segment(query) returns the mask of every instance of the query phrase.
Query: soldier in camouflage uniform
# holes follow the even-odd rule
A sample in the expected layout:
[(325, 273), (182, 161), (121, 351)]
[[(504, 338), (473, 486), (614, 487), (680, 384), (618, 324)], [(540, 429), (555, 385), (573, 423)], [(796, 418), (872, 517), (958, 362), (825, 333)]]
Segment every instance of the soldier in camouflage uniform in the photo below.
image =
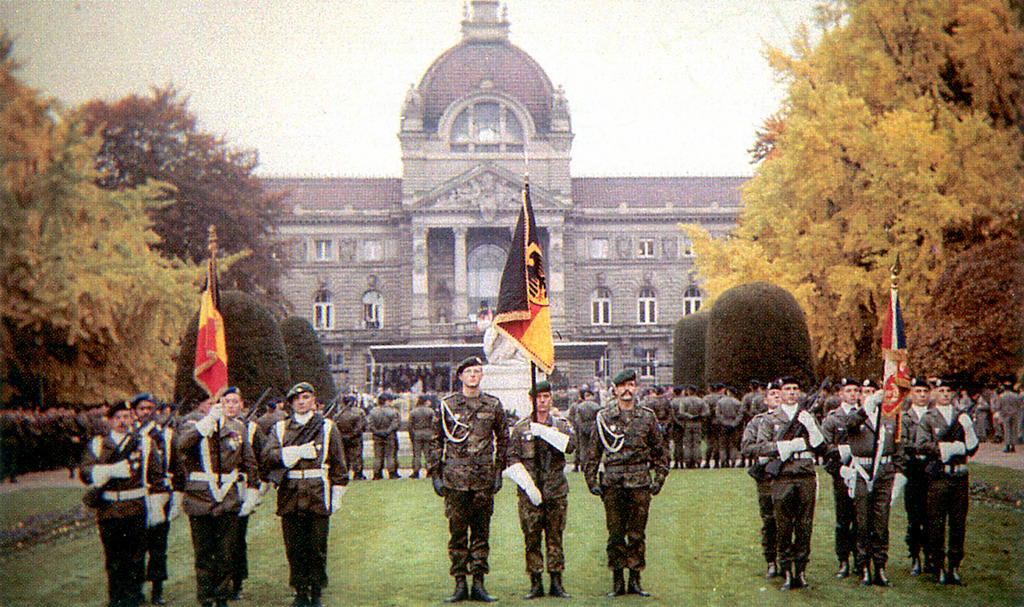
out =
[(719, 432), (719, 467), (734, 467), (742, 431), (744, 411), (741, 401), (737, 400), (730, 389), (717, 400), (714, 411), (714, 418)]
[[(603, 408), (597, 415), (595, 437), (588, 443), (584, 471), (587, 484), (591, 493), (602, 498), (606, 513), (608, 566), (613, 572), (612, 590), (608, 596), (619, 596), (627, 593), (648, 596), (641, 586), (640, 572), (645, 566), (645, 531), (651, 497), (659, 493), (669, 472), (669, 457), (654, 412), (644, 407), (637, 407), (635, 399), (636, 371), (624, 370), (613, 378), (616, 403)], [(630, 569), (628, 587), (623, 576), (624, 568)], [(599, 467), (604, 464), (604, 474), (599, 476)]]
[(670, 397), (663, 388), (656, 386), (650, 389), (648, 396), (641, 401), (641, 406), (651, 409), (655, 414), (659, 428), (662, 432), (667, 451), (671, 457), (672, 449), (669, 443), (671, 437), (672, 411), (672, 407)]
[(409, 413), (408, 426), (408, 431), (412, 452), (412, 469), (411, 478), (419, 478), (422, 458), (424, 459), (432, 436), (434, 423), (434, 410), (431, 406), (430, 396), (420, 395), (416, 405)]
[(759, 429), (769, 414), (773, 412), (779, 404), (780, 386), (776, 381), (768, 384), (764, 399), (767, 408), (765, 412), (757, 414), (745, 425), (741, 441), (741, 450), (745, 458), (752, 463), (748, 473), (756, 480), (759, 514), (762, 522), (761, 533), (761, 542), (763, 554), (767, 564), (766, 580), (778, 576), (778, 568), (776, 560), (776, 527), (772, 497), (772, 480), (765, 475), (764, 468), (770, 458), (766, 456), (757, 456), (759, 444), (757, 442)]
[(597, 413), (601, 408), (597, 401), (593, 390), (586, 388), (580, 391), (580, 402), (576, 405), (573, 419), (577, 437), (578, 447), (576, 453), (576, 460), (581, 468), (584, 464), (584, 459), (586, 455), (586, 444), (592, 438), (595, 427), (595, 421)]
[[(476, 356), (464, 360), (457, 366), (457, 373), (462, 385), (462, 390), (443, 397), (439, 414), (435, 419), (427, 466), (428, 473), (432, 478), (435, 492), (445, 500), (445, 515), (449, 522), (448, 552), (451, 562), (450, 573), (455, 579), (455, 590), (445, 602), (455, 602), (469, 599), (489, 602), (496, 600), (488, 594), (484, 584), (485, 575), (489, 572), (488, 560), (490, 519), (493, 512), (494, 496), (502, 486), (501, 475), (506, 463), (509, 433), (504, 410), (499, 399), (480, 390), (480, 384), (483, 374), (483, 362)], [(467, 591), (466, 575), (472, 575), (472, 589)]]
[(367, 417), (367, 425), (372, 434), (374, 454), (374, 463), (373, 480), (383, 480), (383, 472), (386, 465), (389, 479), (399, 478), (395, 445), (395, 439), (399, 426), (399, 417), (395, 408), (389, 404), (396, 398), (393, 394), (385, 392), (379, 395), (376, 406), (371, 409)]
[(702, 434), (706, 444), (705, 458), (703, 468), (711, 468), (713, 460), (716, 468), (720, 466), (719, 455), (720, 436), (719, 429), (714, 419), (715, 407), (719, 398), (723, 397), (724, 385), (716, 382), (709, 385), (709, 391), (703, 398), (704, 403), (708, 408), (708, 414), (704, 419)]
[(562, 584), (564, 558), (562, 535), (565, 527), (569, 488), (564, 474), (565, 456), (576, 449), (576, 440), (569, 421), (551, 413), (551, 384), (544, 380), (535, 385), (531, 393), (534, 400), (534, 412), (531, 418), (523, 419), (513, 427), (509, 443), (508, 476), (520, 486), (518, 492), (518, 511), (525, 544), (526, 569), (531, 579), (530, 592), (523, 598), (530, 599), (544, 596), (542, 575), (544, 570), (544, 557), (541, 551), (541, 537), (543, 533), (547, 559), (547, 570), (551, 578), (550, 597), (568, 598)]
[(335, 416), (334, 421), (340, 433), (346, 464), (346, 468), (350, 471), (352, 480), (366, 480), (363, 470), (363, 437), (367, 424), (362, 408), (357, 405), (355, 396), (345, 394), (341, 411)]
[(840, 405), (828, 413), (822, 423), (822, 432), (829, 447), (825, 457), (825, 470), (832, 476), (835, 516), (834, 540), (835, 552), (840, 566), (836, 578), (844, 578), (849, 576), (850, 572), (849, 558), (854, 549), (855, 538), (857, 534), (853, 500), (840, 474), (840, 463), (839, 445), (846, 442), (846, 423), (848, 416), (858, 408), (858, 398), (860, 391), (860, 382), (854, 378), (844, 377), (839, 381), (839, 391)]
[(681, 398), (676, 414), (682, 428), (683, 462), (687, 468), (699, 468), (702, 460), (701, 451), (701, 437), (705, 422), (710, 414), (707, 404), (703, 399), (696, 395), (696, 386), (688, 386), (686, 395)]

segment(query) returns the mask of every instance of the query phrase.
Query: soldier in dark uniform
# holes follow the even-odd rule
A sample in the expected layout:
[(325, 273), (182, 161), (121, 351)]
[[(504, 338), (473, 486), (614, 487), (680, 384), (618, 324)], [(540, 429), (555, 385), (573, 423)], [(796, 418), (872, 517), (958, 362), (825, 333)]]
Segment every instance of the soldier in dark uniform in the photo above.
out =
[(399, 418), (397, 412), (389, 403), (396, 398), (393, 394), (385, 392), (378, 396), (377, 405), (371, 409), (367, 417), (367, 425), (372, 434), (374, 454), (374, 465), (373, 480), (380, 480), (384, 478), (384, 468), (387, 467), (389, 478), (399, 478), (396, 455), (395, 442), (399, 425)]
[(703, 466), (705, 468), (711, 468), (713, 461), (716, 468), (721, 465), (718, 459), (719, 455), (720, 435), (719, 429), (714, 418), (715, 407), (719, 398), (723, 395), (724, 385), (716, 382), (709, 385), (709, 392), (703, 398), (704, 403), (708, 408), (708, 415), (704, 419), (702, 433), (705, 444), (705, 460)]
[(809, 412), (799, 409), (800, 385), (794, 378), (782, 378), (781, 383), (781, 404), (775, 411), (768, 415), (759, 428), (757, 455), (773, 457), (766, 467), (766, 471), (772, 479), (772, 496), (776, 527), (777, 558), (784, 580), (781, 589), (786, 590), (806, 587), (805, 571), (809, 558), (817, 486), (814, 465), (815, 454), (823, 454), (827, 447), (817, 422)]
[(597, 402), (594, 391), (588, 388), (583, 388), (580, 392), (580, 402), (576, 404), (574, 423), (578, 443), (575, 458), (581, 468), (584, 464), (584, 459), (586, 455), (586, 444), (593, 436), (596, 416), (601, 407)]
[(434, 411), (431, 405), (430, 397), (422, 395), (418, 397), (417, 405), (409, 412), (408, 431), (412, 452), (412, 469), (411, 478), (419, 478), (422, 459), (425, 459), (425, 454), (428, 449), (433, 432), (434, 420)]
[(282, 410), (281, 401), (277, 398), (269, 400), (265, 413), (259, 417), (256, 421), (260, 428), (261, 432), (265, 435), (269, 432), (270, 428), (277, 422), (287, 417), (287, 413)]
[[(971, 417), (965, 413), (957, 413), (952, 403), (953, 393), (948, 379), (936, 379), (932, 394), (936, 401), (935, 406), (927, 411), (921, 420), (916, 433), (914, 447), (917, 453), (930, 456), (926, 466), (927, 488), (927, 508), (926, 559), (938, 573), (939, 583), (960, 585), (959, 565), (963, 559), (969, 488), (967, 459), (977, 451), (979, 442), (974, 432)], [(946, 527), (949, 531), (948, 546), (946, 540)]]
[(772, 480), (765, 475), (765, 467), (770, 459), (766, 456), (758, 456), (758, 446), (757, 439), (760, 426), (771, 412), (779, 405), (780, 387), (777, 382), (770, 382), (764, 396), (766, 411), (757, 414), (745, 425), (741, 441), (741, 452), (750, 463), (749, 474), (755, 479), (758, 499), (759, 513), (762, 522), (761, 531), (761, 542), (763, 555), (767, 563), (766, 579), (771, 579), (778, 576), (776, 536), (776, 526), (771, 492)]
[(352, 480), (366, 480), (363, 470), (363, 435), (366, 430), (366, 419), (362, 409), (357, 405), (356, 396), (346, 394), (343, 398), (341, 411), (333, 418), (341, 436), (347, 471), (350, 472)]
[(518, 508), (520, 524), (524, 535), (526, 568), (531, 580), (530, 592), (523, 598), (530, 599), (544, 596), (543, 578), (544, 554), (541, 550), (541, 540), (543, 535), (547, 558), (547, 570), (550, 576), (550, 597), (569, 598), (563, 586), (564, 555), (562, 537), (566, 522), (569, 487), (564, 474), (565, 455), (574, 451), (576, 447), (575, 435), (568, 421), (552, 414), (550, 382), (543, 381), (536, 384), (531, 392), (534, 402), (534, 415), (520, 421), (513, 427), (509, 444), (508, 475), (518, 486)]
[(682, 428), (683, 460), (686, 468), (699, 468), (702, 460), (701, 447), (701, 437), (705, 422), (710, 414), (707, 404), (703, 399), (696, 395), (696, 386), (688, 386), (685, 395), (680, 400), (676, 415)]
[(289, 569), (289, 584), (295, 591), (294, 607), (320, 607), (322, 590), (328, 583), (326, 568), (330, 516), (340, 507), (348, 480), (340, 434), (333, 422), (317, 412), (314, 388), (308, 382), (300, 382), (291, 388), (286, 397), (294, 413), (286, 419), (277, 422), (267, 435), (262, 458), (264, 467), (270, 477), (280, 479), (277, 494), (277, 513), (281, 518), (282, 532)]
[(919, 575), (924, 568), (931, 572), (938, 572), (931, 563), (926, 563), (922, 568), (921, 553), (925, 548), (926, 529), (927, 485), (925, 469), (929, 456), (916, 450), (915, 444), (921, 421), (929, 409), (930, 387), (924, 377), (915, 377), (911, 382), (909, 405), (904, 412), (901, 419), (901, 439), (900, 443), (903, 453), (901, 458), (904, 463), (902, 474), (898, 473), (894, 481), (893, 495), (895, 500), (903, 491), (907, 522), (907, 529), (905, 537), (911, 562), (911, 575)]
[(892, 420), (878, 415), (883, 393), (878, 392), (867, 399), (862, 407), (853, 411), (845, 419), (845, 431), (838, 447), (843, 465), (841, 475), (847, 488), (852, 496), (856, 520), (856, 569), (862, 573), (861, 585), (890, 586), (885, 571), (888, 554), (890, 501), (895, 473), (904, 466), (899, 456), (895, 424)]
[(655, 414), (659, 428), (662, 432), (667, 451), (670, 457), (673, 449), (669, 443), (671, 437), (670, 428), (672, 421), (672, 407), (670, 399), (663, 388), (656, 386), (651, 388), (647, 397), (641, 401), (641, 406), (651, 409)]
[[(486, 590), (484, 580), (488, 572), (489, 530), (495, 495), (502, 486), (501, 474), (506, 465), (509, 431), (500, 399), (480, 391), (480, 382), (483, 375), (483, 362), (476, 356), (464, 360), (457, 366), (457, 374), (462, 384), (461, 391), (444, 396), (435, 424), (428, 459), (428, 473), (432, 478), (435, 492), (445, 500), (445, 515), (449, 523), (448, 551), (451, 562), (450, 573), (455, 579), (455, 590), (445, 602), (455, 602), (469, 599), (490, 602), (495, 600)], [(466, 575), (472, 575), (472, 588), (467, 590)]]
[(109, 607), (135, 607), (141, 604), (146, 540), (146, 507), (147, 485), (155, 486), (163, 483), (163, 466), (159, 448), (155, 447), (148, 435), (133, 432), (133, 417), (127, 403), (119, 402), (109, 407), (106, 416), (109, 431), (106, 435), (93, 437), (85, 451), (79, 473), (82, 481), (90, 486), (86, 502), (96, 510), (99, 533), (104, 552), (108, 584)]
[(1021, 428), (1022, 406), (1022, 396), (1014, 391), (1010, 385), (1006, 384), (1000, 388), (995, 404), (1003, 427), (1004, 448), (1002, 452), (1014, 453)]
[(684, 397), (685, 388), (682, 386), (674, 386), (672, 389), (672, 396), (669, 401), (670, 415), (670, 420), (668, 426), (668, 431), (672, 444), (672, 451), (671, 455), (672, 459), (671, 467), (675, 469), (682, 469), (685, 456), (685, 451), (683, 445), (683, 421), (679, 416), (679, 409)]
[(189, 517), (193, 545), (198, 599), (204, 607), (225, 605), (232, 596), (233, 557), (238, 534), (239, 517), (248, 515), (255, 508), (259, 483), (257, 463), (244, 424), (225, 415), (225, 406), (219, 394), (215, 405), (212, 398), (202, 402), (194, 413), (184, 418), (174, 444), (175, 482), (184, 492), (183, 510)]
[(857, 532), (853, 500), (843, 479), (840, 475), (841, 461), (839, 450), (839, 444), (846, 444), (846, 422), (849, 415), (858, 409), (858, 402), (860, 391), (860, 382), (854, 378), (844, 377), (839, 381), (839, 406), (828, 412), (822, 424), (822, 432), (828, 447), (825, 458), (825, 470), (831, 475), (834, 501), (835, 517), (834, 539), (835, 553), (839, 563), (838, 578), (848, 577), (850, 573), (850, 556), (854, 549)]
[[(616, 402), (602, 409), (597, 416), (594, 437), (588, 444), (584, 472), (589, 491), (603, 499), (608, 537), (607, 547), (608, 565), (613, 572), (611, 597), (628, 593), (648, 596), (641, 586), (641, 572), (645, 566), (645, 532), (651, 496), (659, 494), (669, 472), (669, 456), (653, 410), (637, 406), (634, 395), (636, 388), (636, 375), (634, 370), (623, 370), (613, 378)], [(623, 576), (625, 567), (630, 569), (628, 587)], [(604, 463), (603, 475), (599, 475), (599, 467)]]
[[(246, 418), (248, 408), (239, 390), (234, 387), (229, 387), (223, 397), (225, 408), (225, 415), (230, 418), (235, 419), (244, 425), (247, 437), (257, 463), (258, 476), (260, 480), (256, 506), (260, 504), (268, 486), (264, 479), (264, 475), (260, 468), (261, 456), (265, 441), (265, 436), (257, 422)], [(245, 515), (239, 513), (239, 522), (236, 528), (236, 538), (234, 544), (233, 566), (232, 573), (232, 598), (236, 600), (244, 598), (242, 590), (244, 580), (248, 578), (247, 533), (251, 513)]]
[(719, 433), (719, 466), (728, 468), (734, 466), (741, 438), (744, 410), (741, 401), (737, 400), (732, 392), (726, 392), (715, 403), (714, 417)]

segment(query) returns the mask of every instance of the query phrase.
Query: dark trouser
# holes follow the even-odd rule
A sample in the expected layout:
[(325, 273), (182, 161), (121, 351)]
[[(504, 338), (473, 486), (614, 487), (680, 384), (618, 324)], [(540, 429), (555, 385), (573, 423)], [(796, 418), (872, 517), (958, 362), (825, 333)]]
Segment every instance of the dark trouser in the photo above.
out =
[(363, 439), (362, 434), (350, 437), (344, 437), (342, 440), (345, 459), (347, 467), (351, 472), (353, 478), (359, 477), (363, 475)]
[(541, 550), (541, 537), (543, 533), (547, 562), (547, 571), (552, 572), (564, 571), (563, 532), (566, 524), (567, 504), (567, 496), (551, 499), (545, 499), (538, 507), (532, 504), (524, 492), (517, 490), (519, 520), (524, 537), (526, 568), (527, 573), (543, 573), (545, 560)]
[(112, 607), (135, 605), (142, 588), (144, 568), (144, 556), (146, 536), (145, 517), (140, 515), (117, 518), (98, 519), (99, 533), (104, 552), (108, 584), (108, 599)]
[[(928, 479), (927, 492), (927, 520), (926, 553), (932, 563), (941, 568), (945, 559), (947, 565), (952, 568), (959, 567), (964, 555), (964, 543), (968, 503), (968, 477), (966, 473), (959, 476), (944, 476)], [(947, 524), (949, 532), (948, 546), (945, 541)]]
[(775, 561), (777, 556), (776, 535), (776, 524), (774, 516), (774, 508), (772, 498), (772, 480), (757, 480), (757, 490), (759, 513), (762, 522), (761, 531), (761, 542), (763, 554), (766, 562), (771, 563)]
[(290, 574), (289, 583), (297, 592), (319, 597), (321, 588), (327, 585), (326, 563), (329, 529), (329, 515), (297, 514), (281, 514), (282, 531)]
[(684, 436), (684, 430), (680, 425), (673, 423), (670, 427), (673, 445), (673, 459), (674, 465), (678, 468), (683, 468), (685, 457), (685, 452), (683, 444)]
[(811, 537), (813, 526), (813, 517), (816, 498), (816, 477), (812, 475), (779, 477), (772, 481), (772, 496), (777, 529), (776, 542), (779, 564), (784, 570), (794, 564), (799, 568), (805, 566), (809, 559)]
[(719, 455), (719, 466), (730, 467), (738, 455), (738, 445), (739, 445), (737, 429), (722, 426), (720, 430)]
[(683, 438), (684, 460), (687, 467), (696, 467), (702, 462), (701, 449), (701, 431), (702, 429), (700, 424), (687, 424), (683, 430)]
[(227, 600), (232, 596), (231, 580), (234, 546), (237, 536), (236, 528), (239, 523), (239, 518), (235, 512), (214, 516), (193, 516), (189, 517), (194, 555), (198, 601)]
[(894, 477), (891, 473), (878, 476), (870, 493), (863, 478), (858, 478), (853, 502), (856, 515), (856, 561), (859, 566), (864, 567), (870, 562), (877, 568), (885, 567), (888, 557), (890, 500)]
[(247, 543), (247, 532), (249, 517), (239, 517), (239, 523), (235, 526), (236, 536), (235, 541), (233, 546), (234, 552), (232, 559), (232, 571), (231, 578), (236, 585), (241, 583), (241, 581), (248, 578)]
[(840, 562), (848, 560), (854, 551), (859, 521), (855, 513), (854, 501), (849, 495), (847, 485), (838, 474), (831, 477), (835, 509), (834, 547), (837, 558)]
[(1016, 412), (1010, 415), (1004, 415), (1002, 420), (1003, 426), (1004, 443), (1006, 449), (1014, 449), (1020, 433), (1021, 413)]
[(383, 471), (386, 465), (386, 467), (392, 477), (397, 476), (397, 463), (395, 457), (396, 453), (394, 436), (389, 434), (384, 436), (373, 435), (374, 461), (374, 470), (373, 474), (374, 478), (383, 478)]
[(718, 461), (720, 440), (720, 431), (718, 426), (712, 424), (707, 427), (705, 439), (706, 441), (706, 451), (705, 455), (708, 468), (713, 459), (716, 463), (716, 468), (720, 466), (722, 462)]
[(650, 488), (637, 488), (603, 487), (603, 499), (606, 517), (606, 525), (608, 533), (607, 549), (608, 567), (612, 569), (623, 569), (642, 570), (645, 566), (645, 531), (651, 498)]
[(148, 554), (148, 561), (146, 567), (145, 580), (153, 582), (163, 581), (168, 579), (166, 563), (167, 563), (167, 544), (170, 524), (167, 520), (152, 527), (146, 528), (145, 554)]
[(466, 491), (446, 489), (445, 502), (445, 514), (449, 522), (449, 535), (448, 550), (451, 563), (450, 572), (452, 576), (472, 574), (487, 574), (489, 570), (488, 562), (489, 550), (489, 528), (494, 502), (492, 490)]
[(927, 478), (923, 471), (923, 465), (914, 464), (908, 464), (905, 474), (908, 480), (904, 492), (904, 502), (907, 519), (907, 529), (905, 538), (911, 558), (918, 558), (921, 551), (926, 550), (927, 498)]
[(422, 460), (425, 459), (430, 440), (429, 436), (418, 438), (410, 436), (412, 452), (412, 470), (413, 474), (418, 475), (422, 465)]

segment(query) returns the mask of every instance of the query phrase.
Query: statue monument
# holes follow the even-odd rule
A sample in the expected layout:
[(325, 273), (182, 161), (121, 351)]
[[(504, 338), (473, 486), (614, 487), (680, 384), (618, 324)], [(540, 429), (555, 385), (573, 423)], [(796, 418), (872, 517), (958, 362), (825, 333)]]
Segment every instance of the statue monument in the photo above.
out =
[[(528, 393), (530, 386), (530, 362), (515, 346), (510, 339), (496, 330), (492, 324), (484, 332), (483, 347), (487, 361), (480, 386), (482, 390), (499, 398), (505, 409), (514, 411), (521, 420), (531, 414), (532, 406)], [(545, 379), (544, 374), (538, 370), (537, 381)]]

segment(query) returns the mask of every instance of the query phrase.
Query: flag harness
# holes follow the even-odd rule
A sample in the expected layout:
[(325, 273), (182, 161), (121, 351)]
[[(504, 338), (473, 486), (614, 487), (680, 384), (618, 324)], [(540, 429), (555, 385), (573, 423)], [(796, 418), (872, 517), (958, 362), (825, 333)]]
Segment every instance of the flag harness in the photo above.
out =
[(617, 453), (623, 448), (625, 441), (625, 433), (617, 433), (610, 429), (606, 423), (602, 414), (599, 413), (596, 417), (598, 431), (598, 435), (605, 449), (611, 453)]
[[(451, 410), (446, 399), (442, 399), (441, 406), (442, 409), (441, 414), (442, 428), (445, 435), (450, 442), (458, 444), (466, 441), (471, 434), (471, 430), (470, 426), (460, 421)], [(461, 437), (457, 437), (455, 433), (464, 428), (464, 433)], [(449, 418), (453, 422), (454, 428), (449, 428)]]

